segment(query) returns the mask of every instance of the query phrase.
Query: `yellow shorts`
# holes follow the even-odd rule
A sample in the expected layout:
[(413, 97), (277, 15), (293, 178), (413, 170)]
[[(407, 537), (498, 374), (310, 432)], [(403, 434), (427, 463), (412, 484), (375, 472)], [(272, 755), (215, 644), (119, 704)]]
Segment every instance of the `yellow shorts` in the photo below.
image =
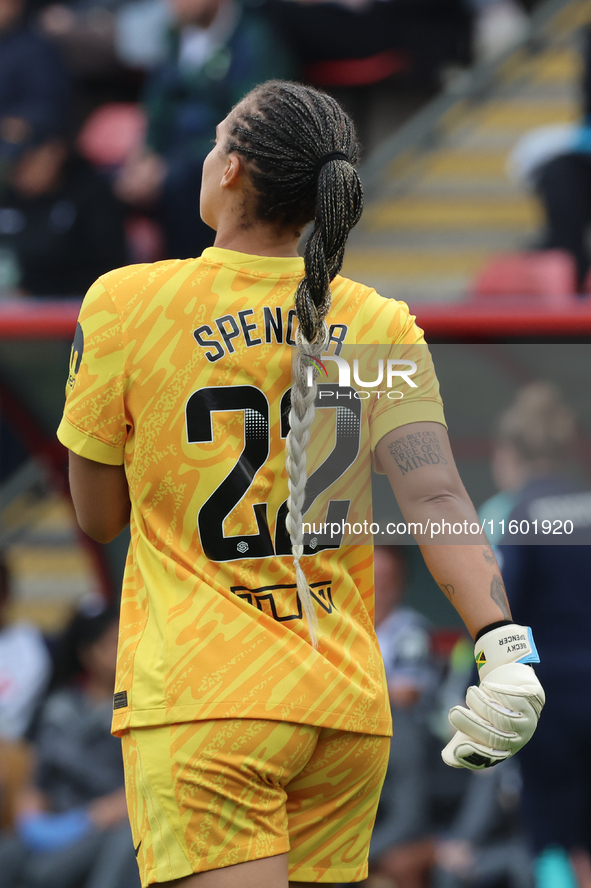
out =
[(388, 759), (389, 738), (345, 732), (283, 722), (245, 719), (227, 719), (132, 729), (122, 737), (128, 806), (142, 885), (169, 881), (196, 873), (289, 852), (289, 878), (299, 882), (357, 882), (366, 876), (370, 837)]

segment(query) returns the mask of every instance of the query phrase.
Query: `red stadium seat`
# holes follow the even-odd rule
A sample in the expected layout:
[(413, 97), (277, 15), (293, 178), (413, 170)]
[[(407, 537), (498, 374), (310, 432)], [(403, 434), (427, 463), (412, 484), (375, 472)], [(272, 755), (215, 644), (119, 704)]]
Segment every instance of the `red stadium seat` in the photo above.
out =
[(492, 258), (476, 277), (471, 285), (471, 296), (476, 300), (504, 297), (535, 297), (543, 300), (545, 304), (571, 304), (577, 291), (577, 282), (575, 261), (570, 254), (559, 250), (501, 254)]
[(318, 60), (305, 66), (304, 71), (304, 80), (318, 86), (326, 87), (333, 86), (363, 86), (377, 83), (392, 75), (406, 71), (409, 67), (409, 59), (404, 53), (393, 50), (387, 50), (366, 58)]
[(99, 107), (89, 116), (81, 130), (77, 140), (78, 151), (92, 164), (99, 167), (116, 167), (122, 165), (143, 142), (146, 128), (146, 120), (144, 112), (137, 103), (109, 103)]

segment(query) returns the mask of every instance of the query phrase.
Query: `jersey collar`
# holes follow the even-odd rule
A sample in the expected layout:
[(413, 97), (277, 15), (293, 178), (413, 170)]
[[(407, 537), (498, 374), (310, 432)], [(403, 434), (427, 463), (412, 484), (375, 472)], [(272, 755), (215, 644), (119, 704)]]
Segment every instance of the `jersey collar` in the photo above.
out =
[(202, 258), (208, 261), (239, 269), (258, 272), (273, 276), (304, 274), (304, 261), (302, 257), (277, 257), (259, 256), (216, 247), (207, 247), (202, 254)]

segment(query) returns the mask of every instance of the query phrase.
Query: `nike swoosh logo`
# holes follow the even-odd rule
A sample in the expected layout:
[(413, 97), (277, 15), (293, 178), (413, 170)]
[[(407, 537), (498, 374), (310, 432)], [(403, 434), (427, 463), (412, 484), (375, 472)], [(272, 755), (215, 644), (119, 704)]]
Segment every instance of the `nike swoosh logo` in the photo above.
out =
[(140, 841), (135, 849), (135, 857), (137, 858), (142, 842), (141, 839)]

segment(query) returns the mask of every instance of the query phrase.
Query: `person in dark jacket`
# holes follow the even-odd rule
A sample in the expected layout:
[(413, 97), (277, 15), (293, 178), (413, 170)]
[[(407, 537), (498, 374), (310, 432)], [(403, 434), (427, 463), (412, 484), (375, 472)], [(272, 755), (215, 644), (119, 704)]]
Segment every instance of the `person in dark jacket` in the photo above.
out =
[(134, 206), (157, 206), (165, 229), (168, 255), (175, 258), (188, 258), (200, 255), (202, 249), (212, 243), (213, 233), (200, 219), (198, 197), (201, 185), (202, 163), (211, 148), (211, 138), (216, 125), (245, 94), (257, 84), (269, 79), (287, 77), (293, 74), (293, 67), (286, 50), (261, 14), (238, 5), (234, 0), (170, 0), (177, 24), (170, 32), (167, 58), (148, 80), (144, 102), (148, 120), (148, 130), (145, 145), (124, 167), (116, 185), (116, 192), (121, 199)]
[[(108, 185), (86, 161), (72, 153), (56, 121), (36, 121), (24, 107), (12, 120), (12, 127), (23, 134), (19, 141), (0, 140), (0, 158), (4, 152), (5, 170), (0, 185), (0, 291), (41, 296), (82, 296), (96, 277), (114, 267), (125, 265), (127, 259), (123, 210)], [(2, 123), (0, 119), (0, 138), (2, 134)]]
[(589, 248), (588, 231), (591, 220), (591, 26), (583, 30), (583, 75), (580, 88), (583, 110), (580, 128), (572, 134), (570, 145), (549, 159), (536, 170), (534, 176), (536, 190), (544, 208), (546, 219), (546, 231), (541, 246), (545, 249), (563, 250), (571, 254), (576, 264), (579, 291), (589, 293), (589, 283), (588, 276), (591, 265), (591, 253)]
[(520, 753), (525, 823), (536, 859), (536, 888), (554, 888), (577, 883), (573, 869), (581, 885), (588, 885), (591, 878), (591, 769), (588, 762), (591, 739), (591, 708), (588, 701), (591, 678), (591, 650), (588, 643), (591, 630), (591, 489), (572, 473), (576, 420), (555, 385), (538, 381), (519, 390), (514, 402), (500, 420), (498, 447), (505, 449), (504, 461), (513, 460), (513, 476), (521, 481), (497, 555), (515, 621), (528, 614), (541, 658), (536, 670), (548, 693), (546, 710), (531, 744)]
[[(39, 126), (53, 120), (55, 125), (63, 125), (68, 118), (72, 91), (72, 79), (55, 47), (38, 33), (27, 25), (24, 16), (25, 0), (0, 0), (0, 139), (7, 143), (16, 145), (22, 140), (27, 128), (27, 121)], [(19, 124), (25, 116), (26, 122)]]

